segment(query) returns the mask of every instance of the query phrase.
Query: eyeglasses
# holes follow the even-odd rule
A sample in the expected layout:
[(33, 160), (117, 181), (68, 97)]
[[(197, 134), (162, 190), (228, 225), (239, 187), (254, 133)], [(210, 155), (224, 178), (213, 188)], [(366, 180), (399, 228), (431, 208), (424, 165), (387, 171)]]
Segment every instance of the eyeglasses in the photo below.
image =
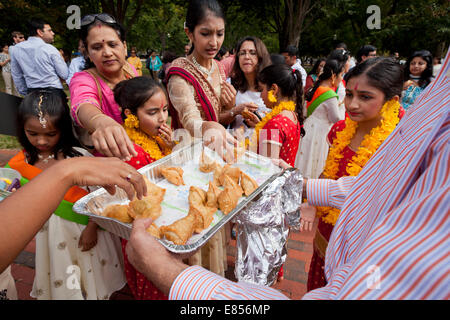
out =
[(105, 13), (100, 13), (102, 14), (90, 14), (83, 17), (81, 21), (81, 26), (83, 27), (91, 24), (97, 19), (103, 22), (110, 24), (116, 24), (117, 22), (114, 17), (110, 15)]
[(251, 56), (257, 56), (257, 51), (255, 50), (250, 50), (248, 51), (240, 51), (237, 53), (238, 57), (243, 57), (247, 55), (248, 53)]

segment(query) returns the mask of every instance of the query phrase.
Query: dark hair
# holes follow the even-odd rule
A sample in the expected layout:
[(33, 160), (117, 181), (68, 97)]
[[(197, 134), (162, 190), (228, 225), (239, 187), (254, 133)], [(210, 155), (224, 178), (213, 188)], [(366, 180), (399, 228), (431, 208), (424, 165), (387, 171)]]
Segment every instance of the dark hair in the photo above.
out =
[(49, 91), (44, 89), (34, 91), (25, 96), (18, 109), (17, 120), (17, 134), (18, 140), (29, 156), (29, 162), (32, 166), (38, 159), (38, 152), (34, 146), (30, 143), (25, 133), (24, 127), (27, 120), (32, 117), (39, 118), (39, 112), (38, 107), (41, 96), (42, 98), (42, 103), (40, 107), (44, 116), (48, 116), (54, 127), (60, 131), (60, 139), (56, 145), (53, 153), (56, 159), (59, 151), (63, 153), (64, 157), (70, 157), (81, 156), (81, 154), (72, 148), (80, 145), (73, 132), (72, 121), (70, 115), (70, 110), (65, 99), (62, 94), (54, 91)]
[(333, 59), (338, 61), (339, 62), (344, 64), (345, 65), (350, 58), (350, 52), (344, 49), (334, 49), (330, 54), (327, 59)]
[[(241, 39), (238, 43), (236, 47), (236, 55), (239, 54), (240, 49), (245, 41), (249, 41), (253, 42), (255, 46), (258, 58), (258, 63), (256, 73), (257, 74), (263, 69), (267, 66), (271, 64), (270, 56), (268, 51), (264, 43), (258, 37), (248, 36)], [(231, 81), (232, 85), (239, 91), (244, 92), (249, 89), (249, 85), (242, 70), (241, 69), (239, 61), (239, 57), (236, 56), (232, 70), (231, 75), (232, 73)]]
[(113, 91), (115, 100), (122, 109), (122, 119), (126, 119), (126, 115), (124, 113), (125, 109), (129, 109), (133, 115), (137, 115), (137, 110), (160, 89), (164, 94), (166, 94), (165, 90), (160, 83), (147, 76), (141, 76), (119, 82), (115, 87)]
[(272, 64), (276, 65), (277, 64), (286, 64), (285, 57), (283, 55), (279, 54), (271, 54), (270, 57)]
[(296, 56), (298, 55), (298, 51), (297, 47), (296, 47), (292, 45), (288, 45), (283, 51), (280, 52), (282, 53), (286, 53), (290, 56), (293, 57), (291, 56)]
[[(216, 0), (190, 0), (187, 11), (185, 25), (189, 31), (193, 33), (196, 26), (200, 24), (208, 15), (208, 11), (212, 13), (217, 17), (222, 18), (225, 22), (225, 16), (221, 7)], [(189, 54), (191, 54), (194, 50), (194, 44), (192, 44)]]
[[(275, 84), (280, 88), (282, 96), (295, 101), (296, 105), (296, 112), (299, 123), (302, 125), (304, 121), (302, 107), (303, 109), (303, 85), (301, 73), (297, 70), (293, 69), (285, 64), (279, 64), (275, 65), (270, 65), (263, 69), (258, 75), (257, 79), (259, 83), (265, 84), (268, 88)], [(301, 134), (302, 136), (306, 133), (302, 127)]]
[(326, 59), (324, 58), (321, 58), (317, 59), (317, 60), (308, 74), (309, 75), (317, 75), (317, 71), (319, 67), (321, 62), (326, 61)]
[(345, 76), (345, 81), (348, 82), (352, 77), (356, 77), (365, 74), (369, 84), (383, 92), (385, 96), (385, 102), (390, 100), (396, 95), (400, 97), (403, 89), (403, 73), (402, 66), (396, 62), (396, 60), (392, 58), (378, 57), (373, 57), (375, 58), (368, 59), (352, 68)]
[(428, 86), (432, 80), (433, 72), (433, 59), (432, 55), (429, 51), (425, 50), (418, 50), (420, 51), (415, 51), (407, 60), (404, 67), (404, 72), (405, 80), (408, 80), (410, 76), (410, 64), (412, 60), (416, 57), (420, 57), (424, 60), (426, 61), (427, 65), (425, 69), (422, 73), (420, 77), (419, 84), (419, 86), (424, 87)]
[(43, 30), (45, 24), (47, 24), (49, 23), (41, 19), (32, 19), (28, 21), (29, 36), (36, 36), (38, 35), (37, 30)]
[(345, 66), (346, 62), (335, 60), (337, 59), (329, 59), (331, 58), (327, 59), (321, 75), (319, 76), (314, 85), (309, 91), (305, 93), (305, 98), (307, 101), (311, 101), (313, 97), (315, 92), (322, 82), (331, 78), (333, 74), (337, 75), (343, 71)]
[[(79, 37), (82, 41), (84, 45), (87, 54), (89, 49), (88, 47), (87, 40), (87, 39), (89, 32), (92, 28), (96, 26), (103, 25), (107, 26), (115, 30), (119, 37), (122, 42), (126, 42), (126, 31), (124, 27), (118, 22), (112, 23), (108, 23), (103, 21), (99, 19), (95, 19), (93, 23), (81, 27), (80, 31), (80, 35)], [(85, 70), (90, 68), (95, 67), (95, 66), (91, 60), (86, 55), (85, 60), (86, 60), (85, 65)]]
[(356, 55), (357, 62), (360, 63), (362, 62), (362, 56), (368, 56), (370, 52), (376, 51), (377, 49), (377, 48), (371, 45), (363, 45), (358, 51)]
[(177, 57), (177, 56), (174, 52), (170, 51), (165, 51), (162, 56), (162, 63), (170, 63), (174, 61)]
[(339, 48), (343, 49), (347, 51), (348, 49), (347, 50), (347, 45), (343, 42), (339, 43), (335, 46), (335, 49), (339, 50), (337, 49)]

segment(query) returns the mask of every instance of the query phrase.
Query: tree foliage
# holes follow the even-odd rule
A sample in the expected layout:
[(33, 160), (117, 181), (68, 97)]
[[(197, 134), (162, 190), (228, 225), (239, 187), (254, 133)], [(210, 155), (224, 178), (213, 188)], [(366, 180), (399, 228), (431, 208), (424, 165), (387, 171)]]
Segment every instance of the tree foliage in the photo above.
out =
[[(234, 0), (219, 0), (226, 15), (226, 37), (224, 45), (229, 48), (234, 46), (239, 38), (251, 34), (262, 39), (271, 52), (277, 52), (288, 44), (298, 45), (302, 55), (307, 56), (325, 55), (339, 42), (345, 42), (353, 53), (363, 44), (373, 44), (383, 53), (397, 51), (403, 56), (407, 56), (413, 51), (419, 49), (428, 49), (434, 54), (443, 55), (450, 42), (450, 6), (448, 0), (262, 0), (255, 1)], [(122, 22), (128, 31), (128, 45), (137, 47), (141, 53), (154, 48), (158, 51), (170, 50), (182, 55), (184, 45), (188, 40), (183, 29), (188, 1), (178, 0), (71, 0), (70, 4), (80, 6), (82, 15), (90, 13), (109, 12)], [(27, 34), (26, 21), (32, 17), (42, 17), (48, 20), (56, 34), (55, 39), (55, 46), (76, 49), (78, 34), (77, 30), (68, 30), (66, 26), (68, 2), (64, 0), (22, 0), (8, 1), (0, 0), (0, 37), (4, 43), (11, 43), (11, 31), (20, 30)], [(367, 27), (367, 19), (371, 16), (367, 12), (368, 5), (377, 5), (381, 11), (381, 28), (372, 30)]]

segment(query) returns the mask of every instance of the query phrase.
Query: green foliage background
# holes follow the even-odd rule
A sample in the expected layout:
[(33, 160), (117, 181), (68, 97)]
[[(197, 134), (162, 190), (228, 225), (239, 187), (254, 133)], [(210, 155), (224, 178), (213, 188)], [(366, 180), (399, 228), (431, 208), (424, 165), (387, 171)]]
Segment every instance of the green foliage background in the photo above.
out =
[[(303, 28), (298, 45), (302, 56), (314, 56), (325, 55), (339, 42), (345, 42), (354, 54), (362, 44), (370, 43), (376, 46), (382, 54), (397, 50), (404, 58), (416, 49), (428, 49), (434, 54), (444, 55), (450, 42), (450, 1), (444, 0), (311, 0), (312, 8), (303, 22)], [(129, 0), (126, 13), (125, 26), (132, 25), (128, 32), (128, 46), (136, 46), (140, 52), (145, 52), (149, 49), (173, 51), (180, 55), (187, 40), (183, 27), (188, 1), (176, 0)], [(225, 47), (233, 47), (239, 38), (248, 35), (254, 35), (262, 38), (271, 53), (279, 52), (279, 46), (285, 35), (279, 32), (286, 6), (287, 0), (264, 0), (254, 1), (232, 0), (219, 0), (225, 12), (227, 20)], [(56, 34), (54, 45), (59, 48), (63, 47), (76, 50), (78, 33), (76, 30), (68, 30), (66, 26), (68, 1), (59, 0), (20, 0), (8, 1), (0, 0), (0, 38), (3, 43), (11, 43), (10, 33), (17, 29), (26, 32), (26, 20), (35, 15), (48, 19)], [(128, 1), (114, 0), (71, 0), (69, 4), (80, 6), (82, 15), (103, 11), (102, 7), (118, 7)], [(381, 30), (370, 30), (365, 26), (369, 16), (366, 12), (368, 5), (378, 5), (381, 9)], [(136, 7), (140, 9), (136, 19), (132, 19)]]

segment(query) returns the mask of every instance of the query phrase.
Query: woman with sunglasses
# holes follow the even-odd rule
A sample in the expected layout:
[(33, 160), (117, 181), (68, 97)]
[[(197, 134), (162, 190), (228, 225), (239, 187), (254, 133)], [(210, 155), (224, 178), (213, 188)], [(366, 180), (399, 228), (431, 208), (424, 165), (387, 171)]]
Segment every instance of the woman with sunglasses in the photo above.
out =
[(124, 160), (128, 160), (137, 155), (132, 143), (122, 126), (121, 110), (114, 99), (113, 90), (116, 84), (123, 80), (129, 79), (137, 76), (136, 69), (126, 61), (126, 36), (124, 28), (111, 16), (107, 14), (92, 14), (84, 17), (81, 21), (81, 28), (80, 37), (84, 44), (87, 56), (85, 70), (74, 75), (70, 83), (71, 107), (71, 115), (76, 124), (89, 132), (90, 137), (82, 142), (86, 145), (94, 147), (97, 152), (109, 157), (115, 156)]

